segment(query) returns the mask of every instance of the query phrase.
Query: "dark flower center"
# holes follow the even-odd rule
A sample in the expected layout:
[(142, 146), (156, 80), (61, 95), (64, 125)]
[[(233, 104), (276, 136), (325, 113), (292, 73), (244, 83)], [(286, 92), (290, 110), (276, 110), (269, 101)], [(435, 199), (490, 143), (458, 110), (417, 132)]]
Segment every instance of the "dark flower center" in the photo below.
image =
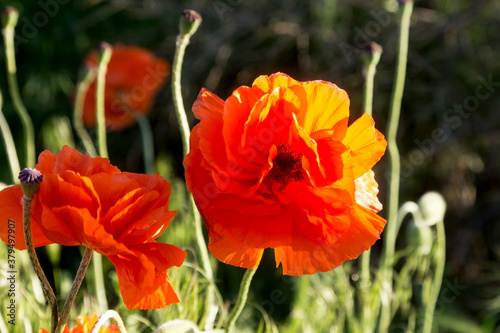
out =
[(280, 144), (277, 148), (277, 154), (273, 160), (273, 166), (268, 175), (269, 178), (276, 182), (281, 184), (279, 190), (283, 190), (291, 182), (298, 181), (302, 181), (304, 178), (304, 171), (301, 162), (302, 152), (295, 155), (293, 150), (289, 150), (290, 146), (285, 146), (284, 144)]

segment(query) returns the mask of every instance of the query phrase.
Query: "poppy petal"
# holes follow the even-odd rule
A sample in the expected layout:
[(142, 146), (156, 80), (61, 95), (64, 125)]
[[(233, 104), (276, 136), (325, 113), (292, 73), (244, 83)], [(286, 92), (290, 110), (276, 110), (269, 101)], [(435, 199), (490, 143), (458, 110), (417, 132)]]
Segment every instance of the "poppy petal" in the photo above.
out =
[(340, 121), (349, 116), (349, 106), (350, 102), (347, 93), (335, 85), (331, 83), (323, 81), (311, 81), (305, 83), (299, 87), (294, 87), (294, 91), (298, 91), (298, 89), (303, 89), (304, 93), (300, 95), (305, 96), (305, 100), (301, 101), (301, 108), (297, 116), (298, 121), (306, 133), (310, 134), (323, 129), (331, 129)]
[(129, 309), (147, 309), (162, 308), (170, 304), (180, 302), (170, 282), (166, 269), (175, 266), (181, 266), (187, 254), (183, 251), (174, 246), (154, 242), (153, 243), (130, 246), (129, 251), (108, 257), (115, 266), (119, 281), (121, 293), (125, 304)]
[(224, 110), (224, 101), (214, 94), (208, 90), (204, 88), (202, 88), (196, 100), (193, 105), (192, 110), (196, 118), (200, 120), (218, 120), (222, 121)]
[(355, 121), (348, 129), (343, 143), (351, 149), (352, 154), (354, 161), (354, 174), (355, 178), (361, 177), (365, 173), (371, 169), (380, 159), (383, 155), (387, 144), (383, 134), (376, 130), (374, 126), (375, 124), (373, 118), (367, 114), (363, 114), (360, 118)]
[(302, 239), (302, 240), (290, 246), (283, 246), (275, 249), (276, 261), (277, 265), (282, 264), (283, 268), (283, 274), (298, 276), (305, 274), (313, 274), (319, 271), (327, 271), (335, 268), (347, 260), (354, 259), (369, 248), (380, 238), (380, 234), (386, 222), (385, 220), (367, 209), (359, 205), (355, 205), (352, 213), (349, 217), (351, 221), (350, 226), (346, 231), (339, 235), (338, 239), (332, 244), (312, 241), (308, 243)]
[(218, 238), (212, 237), (208, 247), (213, 255), (219, 260), (227, 264), (239, 267), (251, 269), (257, 267), (262, 257), (264, 250), (263, 248), (256, 248), (249, 246), (245, 243), (234, 242), (230, 239), (226, 238)]
[[(24, 233), (24, 227), (21, 201), (23, 196), (23, 193), (20, 185), (15, 185), (3, 189), (0, 193), (0, 219), (5, 222), (0, 223), (0, 238), (8, 245), (12, 245), (19, 250), (26, 250), (26, 243)], [(38, 247), (54, 243), (43, 234), (43, 233), (38, 222), (34, 219), (32, 213), (32, 234), (34, 247)], [(13, 229), (10, 225), (14, 225)]]
[(382, 210), (382, 205), (377, 197), (378, 191), (378, 185), (374, 177), (374, 172), (371, 170), (355, 180), (356, 191), (355, 192), (356, 203), (375, 212)]

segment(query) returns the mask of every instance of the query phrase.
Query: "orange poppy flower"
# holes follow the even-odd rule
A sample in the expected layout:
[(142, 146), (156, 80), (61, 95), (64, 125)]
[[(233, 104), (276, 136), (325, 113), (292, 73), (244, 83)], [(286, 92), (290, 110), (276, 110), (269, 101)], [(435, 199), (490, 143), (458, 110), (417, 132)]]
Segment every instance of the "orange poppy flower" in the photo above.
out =
[(331, 270), (345, 261), (357, 257), (377, 241), (386, 221), (376, 214), (382, 207), (377, 198), (378, 187), (371, 169), (384, 153), (386, 142), (383, 135), (375, 129), (373, 119), (365, 114), (348, 127), (349, 101), (347, 93), (331, 83), (322, 81), (299, 82), (282, 73), (269, 76), (259, 76), (250, 87), (240, 87), (225, 101), (203, 88), (193, 106), (193, 112), (200, 122), (192, 131), (190, 141), (191, 149), (185, 160), (187, 186), (193, 195), (209, 232), (209, 247), (213, 255), (225, 263), (251, 269), (258, 265), (265, 248), (274, 248), (277, 266), (282, 263), (284, 275), (299, 275)]
[[(155, 57), (150, 51), (136, 46), (126, 46), (118, 44), (113, 46), (113, 52), (107, 68), (105, 91), (105, 115), (107, 128), (114, 131), (120, 131), (135, 123), (135, 119), (130, 112), (147, 114), (153, 105), (154, 98), (166, 81), (170, 73), (170, 65), (167, 60)], [(86, 127), (93, 127), (96, 123), (95, 97), (96, 83), (95, 78), (86, 94), (84, 103), (83, 118)], [(95, 50), (85, 58), (84, 64), (90, 68), (97, 66), (97, 56)]]
[[(90, 316), (86, 316), (80, 315), (77, 319), (77, 325), (69, 329), (66, 324), (64, 328), (63, 333), (90, 333), (93, 327), (99, 318), (94, 314)], [(117, 325), (112, 324), (105, 328), (101, 327), (98, 333), (118, 333), (120, 332)], [(37, 333), (50, 333), (46, 329), (42, 328)]]
[[(93, 158), (88, 155), (83, 156), (75, 149), (66, 146), (54, 156), (50, 151), (45, 151), (40, 154), (36, 169), (42, 173), (44, 179), (33, 199), (32, 212), (32, 220), (33, 242), (35, 247), (56, 243), (67, 246), (76, 245), (83, 245), (108, 257), (115, 266), (124, 303), (130, 309), (136, 308), (143, 309), (162, 308), (169, 304), (179, 302), (178, 298), (170, 283), (167, 269), (173, 266), (180, 266), (185, 259), (186, 253), (177, 247), (167, 244), (158, 243), (154, 240), (165, 230), (176, 212), (168, 210), (169, 198), (171, 190), (170, 184), (159, 175), (151, 176), (122, 172), (110, 163), (108, 159), (99, 157)], [(26, 249), (23, 227), (21, 199), (23, 195), (20, 184), (6, 188), (0, 192), (0, 220), (15, 222), (15, 247), (20, 250)], [(4, 242), (8, 243), (7, 223), (0, 223), (0, 236)]]

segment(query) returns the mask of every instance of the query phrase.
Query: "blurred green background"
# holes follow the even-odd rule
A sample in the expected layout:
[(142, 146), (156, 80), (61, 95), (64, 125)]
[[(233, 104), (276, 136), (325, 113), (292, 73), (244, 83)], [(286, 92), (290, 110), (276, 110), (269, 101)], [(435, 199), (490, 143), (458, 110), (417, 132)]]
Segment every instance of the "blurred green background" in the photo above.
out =
[[(157, 55), (172, 61), (181, 9), (189, 8), (197, 11), (203, 16), (203, 23), (188, 47), (183, 69), (183, 92), (187, 109), (191, 106), (202, 86), (225, 99), (240, 85), (249, 85), (259, 75), (282, 71), (300, 81), (321, 79), (335, 83), (347, 91), (351, 100), (351, 121), (361, 114), (363, 77), (361, 48), (366, 42), (375, 41), (384, 49), (375, 80), (374, 117), (379, 130), (385, 131), (397, 49), (397, 3), (391, 0), (314, 1), (270, 0), (161, 1), (157, 0), (84, 1), (52, 0), (30, 1), (1, 1), (0, 6), (12, 5), (20, 11), (20, 21), (16, 30), (18, 78), (23, 99), (35, 125), (38, 155), (46, 146), (43, 137), (53, 131), (53, 125), (43, 126), (58, 116), (71, 118), (74, 89), (80, 64), (87, 54), (100, 42), (132, 44), (150, 49)], [(399, 145), (403, 163), (400, 201), (416, 200), (426, 191), (435, 190), (443, 194), (449, 206), (445, 221), (447, 239), (447, 260), (443, 290), (447, 300), (438, 305), (436, 313), (443, 332), (461, 331), (452, 325), (454, 318), (465, 318), (487, 332), (500, 332), (500, 167), (500, 1), (430, 0), (416, 2), (411, 26), (408, 67), (399, 133)], [(183, 173), (181, 142), (168, 83), (158, 96), (149, 117), (154, 133), (156, 154), (163, 162), (162, 171), (181, 194)], [(280, 271), (275, 268), (271, 252), (264, 260), (252, 285), (255, 301), (262, 305), (277, 285), (284, 294), (284, 302), (274, 302), (272, 311), (264, 306), (277, 323), (284, 322), (289, 314), (295, 281), (284, 285)], [(126, 171), (143, 172), (141, 140), (138, 127), (134, 126), (122, 132), (108, 134), (111, 163)], [(12, 107), (5, 75), (5, 56), (0, 53), (0, 87), (4, 96), (4, 111), (17, 142), (22, 142), (21, 124)], [(218, 271), (219, 287), (225, 298), (235, 299), (242, 273), (240, 269), (220, 265)], [(381, 202), (385, 202), (387, 155), (376, 168)], [(0, 181), (9, 183), (9, 171), (3, 144), (0, 148)], [(183, 213), (183, 203), (180, 195), (173, 203)], [(184, 244), (173, 244), (188, 246), (192, 239), (187, 237)], [(191, 125), (197, 121), (189, 113)], [(69, 264), (64, 268), (71, 271), (75, 268)], [(19, 143), (18, 154), (23, 155)]]

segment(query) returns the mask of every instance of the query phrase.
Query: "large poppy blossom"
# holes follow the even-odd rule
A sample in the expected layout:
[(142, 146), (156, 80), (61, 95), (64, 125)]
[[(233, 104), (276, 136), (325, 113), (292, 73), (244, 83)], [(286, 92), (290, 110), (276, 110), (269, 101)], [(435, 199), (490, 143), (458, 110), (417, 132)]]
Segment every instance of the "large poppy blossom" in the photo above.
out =
[[(124, 303), (130, 309), (136, 308), (143, 309), (162, 308), (169, 304), (179, 302), (178, 298), (170, 283), (167, 269), (173, 266), (180, 266), (185, 259), (186, 253), (175, 246), (154, 241), (166, 228), (176, 212), (168, 210), (169, 198), (171, 190), (170, 184), (158, 174), (153, 176), (122, 172), (110, 163), (108, 159), (99, 157), (93, 158), (88, 155), (83, 156), (75, 149), (66, 146), (55, 155), (46, 150), (40, 154), (36, 168), (43, 174), (43, 181), (33, 199), (31, 219), (32, 223), (33, 241), (35, 247), (56, 243), (67, 246), (83, 245), (108, 257), (115, 266)], [(23, 195), (20, 184), (6, 188), (0, 192), (0, 220), (5, 221), (9, 220), (15, 222), (15, 247), (23, 251), (26, 247), (23, 229), (21, 199)], [(0, 236), (4, 242), (8, 243), (8, 223), (0, 223)]]
[(209, 232), (209, 248), (214, 256), (225, 263), (251, 269), (258, 265), (265, 248), (274, 248), (277, 266), (282, 263), (284, 275), (312, 274), (318, 271), (328, 271), (348, 260), (357, 257), (378, 239), (386, 221), (376, 214), (382, 207), (377, 198), (378, 187), (371, 169), (384, 153), (386, 142), (383, 135), (375, 129), (373, 119), (365, 114), (348, 127), (349, 101), (346, 92), (332, 83), (321, 81), (299, 82), (279, 72), (270, 76), (259, 76), (251, 87), (241, 86), (225, 101), (203, 88), (193, 106), (193, 112), (200, 121), (191, 132), (190, 151), (185, 160), (187, 187), (192, 192)]
[[(105, 115), (107, 128), (116, 131), (120, 131), (135, 123), (135, 119), (131, 113), (147, 114), (153, 105), (154, 98), (166, 81), (170, 73), (170, 65), (167, 60), (156, 57), (151, 51), (135, 46), (127, 46), (119, 44), (113, 46), (113, 51), (106, 74), (105, 95)], [(96, 122), (95, 96), (96, 84), (95, 78), (86, 94), (84, 103), (83, 118), (85, 125), (89, 127), (95, 126)], [(97, 65), (97, 56), (95, 51), (88, 55), (84, 62), (87, 67), (94, 69)]]

